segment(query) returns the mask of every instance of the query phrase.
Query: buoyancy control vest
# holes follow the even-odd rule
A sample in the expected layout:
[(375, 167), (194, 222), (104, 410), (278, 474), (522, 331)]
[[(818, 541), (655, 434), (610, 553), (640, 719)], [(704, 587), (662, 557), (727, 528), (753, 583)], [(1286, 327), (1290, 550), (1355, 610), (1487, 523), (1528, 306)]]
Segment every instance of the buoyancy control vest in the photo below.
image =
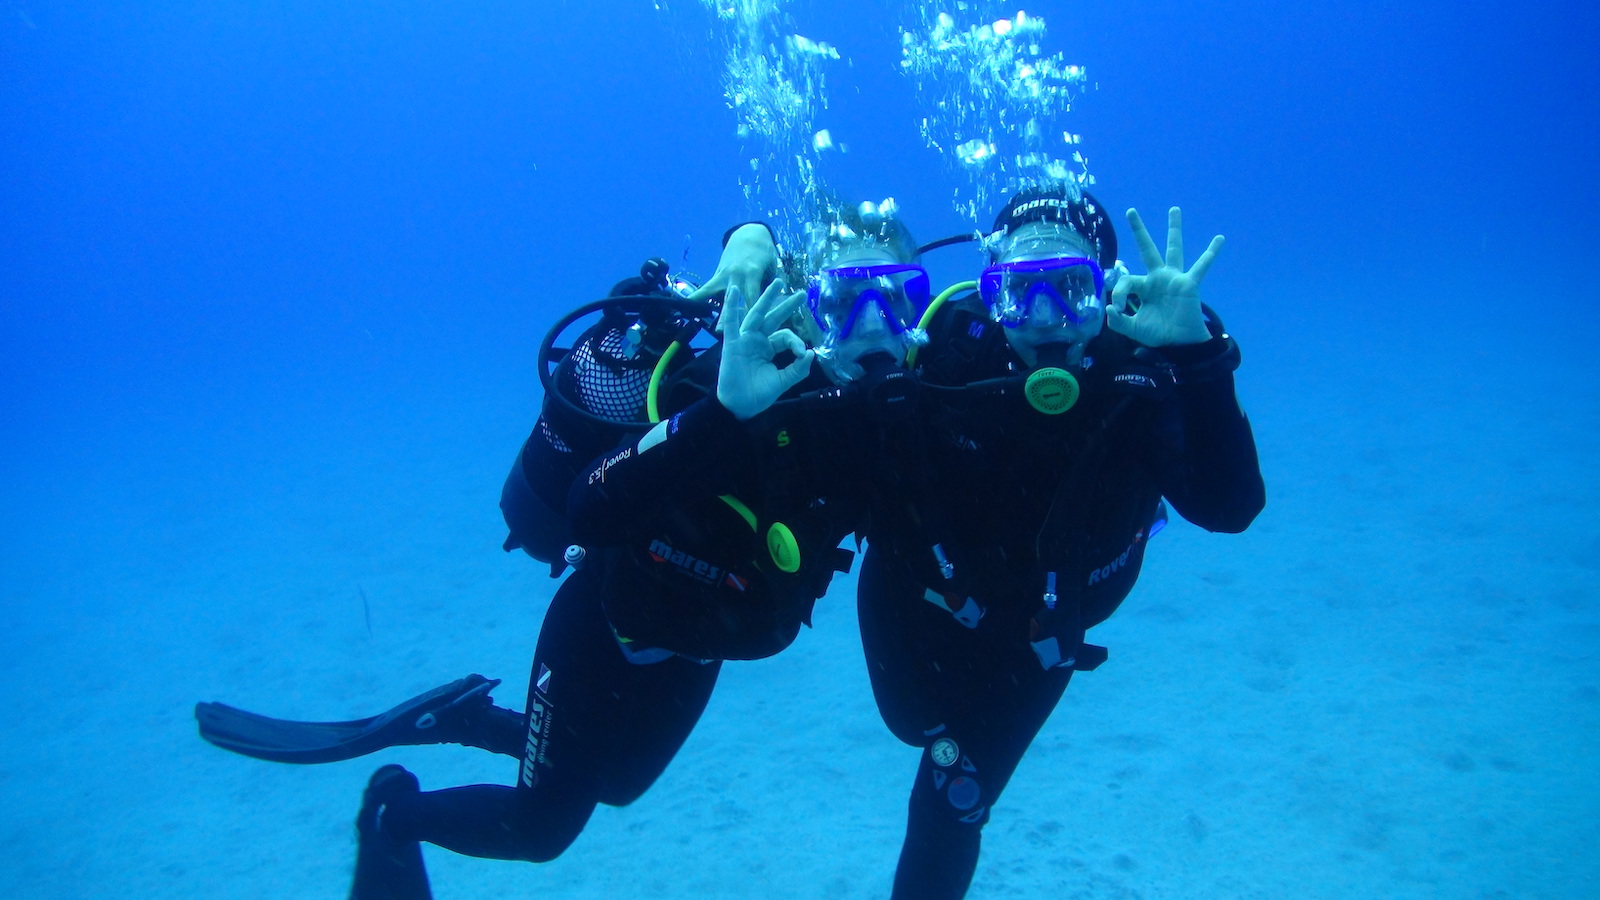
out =
[[(515, 458), (502, 490), (500, 505), (509, 532), (502, 549), (521, 549), (534, 559), (550, 564), (552, 577), (558, 576), (570, 562), (571, 533), (566, 514), (567, 491), (580, 469), (598, 455), (649, 428), (648, 399), (666, 374), (679, 371), (693, 355), (679, 352), (698, 334), (709, 331), (715, 315), (714, 305), (685, 299), (692, 286), (670, 279), (666, 262), (652, 258), (641, 267), (640, 276), (619, 282), (608, 297), (580, 306), (557, 321), (541, 343), (537, 367), (544, 392), (540, 416)], [(556, 346), (568, 331), (597, 314), (600, 318), (584, 328), (569, 347)]]
[[(1097, 506), (1093, 523), (1084, 518), (1112, 470), (1123, 465), (1113, 435), (1148, 415), (1156, 409), (1143, 401), (1163, 401), (1179, 383), (1179, 370), (1161, 354), (1111, 332), (1100, 335), (1080, 363), (1058, 366), (1054, 379), (1071, 385), (1068, 402), (1040, 403), (1034, 395), (1038, 372), (1018, 369), (1006, 348), (1003, 327), (991, 321), (970, 295), (952, 302), (932, 328), (919, 371), (926, 401), (921, 411), (936, 460), (925, 470), (937, 480), (911, 492), (894, 539), (931, 601), (946, 608), (962, 624), (973, 628), (987, 612), (982, 594), (1018, 594), (1054, 608), (1057, 598), (1085, 628), (1108, 617), (1136, 579), (1146, 540), (1166, 521), (1158, 489), (1118, 497), (1112, 509)], [(940, 502), (977, 485), (970, 504)], [(1219, 366), (1237, 365), (1237, 351), (1231, 344)], [(1030, 490), (1028, 472), (1042, 476)]]
[[(792, 642), (836, 572), (849, 571), (852, 554), (837, 545), (860, 522), (860, 492), (840, 461), (840, 446), (854, 447), (851, 412), (832, 407), (820, 411), (804, 403), (781, 402), (748, 422), (717, 432), (719, 488), (690, 490), (639, 519), (639, 530), (624, 543), (604, 551), (604, 559), (625, 563), (604, 566), (606, 614), (618, 636), (636, 646), (663, 647), (697, 659), (755, 659), (778, 653)], [(694, 386), (713, 380), (721, 354), (713, 346), (688, 365), (661, 402), (663, 410), (685, 407), (704, 396)], [(684, 428), (704, 429), (706, 412), (698, 406), (686, 410)]]

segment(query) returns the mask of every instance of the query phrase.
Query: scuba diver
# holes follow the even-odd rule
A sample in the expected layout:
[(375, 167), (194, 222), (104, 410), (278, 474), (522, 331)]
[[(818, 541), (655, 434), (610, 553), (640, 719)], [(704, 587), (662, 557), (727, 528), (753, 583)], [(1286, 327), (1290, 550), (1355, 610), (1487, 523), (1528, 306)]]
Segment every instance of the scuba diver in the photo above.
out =
[[(472, 856), (540, 862), (554, 859), (576, 839), (597, 804), (623, 806), (642, 796), (676, 754), (705, 709), (723, 660), (768, 657), (792, 643), (836, 571), (847, 571), (853, 555), (838, 545), (864, 521), (867, 471), (852, 464), (862, 446), (877, 446), (911, 403), (905, 359), (922, 334), (914, 327), (929, 303), (927, 274), (911, 262), (916, 244), (889, 207), (843, 211), (816, 247), (820, 272), (806, 293), (786, 293), (771, 232), (758, 222), (730, 229), (716, 275), (688, 296), (670, 296), (663, 265), (617, 287), (602, 319), (565, 352), (552, 352), (564, 319), (544, 342), (540, 373), (549, 386), (540, 420), (516, 461), (501, 500), (511, 536), (505, 543), (571, 573), (556, 592), (541, 627), (523, 713), (495, 706), (488, 693), (501, 682), (474, 675), (421, 695), (379, 716), (340, 724), (277, 720), (212, 702), (196, 706), (202, 736), (220, 747), (257, 758), (294, 763), (332, 762), (403, 744), (461, 743), (518, 759), (516, 785), (470, 785), (423, 792), (416, 777), (398, 765), (382, 766), (369, 781), (357, 820), (359, 843), (352, 898), (430, 898), (420, 841)], [(700, 303), (720, 293), (720, 342), (696, 353), (690, 343), (711, 311)]]
[(873, 517), (859, 581), (860, 630), (875, 698), (885, 723), (900, 740), (923, 750), (911, 791), (907, 827), (894, 882), (894, 900), (940, 900), (965, 896), (978, 861), (981, 830), (1030, 743), (1057, 704), (1075, 670), (1093, 670), (1108, 652), (1084, 641), (1085, 631), (1109, 617), (1133, 588), (1149, 540), (1166, 522), (1166, 502), (1193, 524), (1214, 532), (1243, 532), (1265, 504), (1252, 432), (1233, 391), (1238, 347), (1199, 296), (1199, 286), (1223, 242), (1217, 236), (1191, 269), (1184, 271), (1180, 211), (1172, 208), (1164, 258), (1133, 209), (1127, 215), (1148, 275), (1132, 275), (1119, 266), (1115, 230), (1098, 201), (1073, 187), (1028, 189), (1009, 200), (986, 241), (991, 263), (967, 295), (931, 308), (924, 321), (931, 339), (915, 361), (923, 401), (917, 417), (928, 435), (923, 480), (901, 494), (899, 513)]

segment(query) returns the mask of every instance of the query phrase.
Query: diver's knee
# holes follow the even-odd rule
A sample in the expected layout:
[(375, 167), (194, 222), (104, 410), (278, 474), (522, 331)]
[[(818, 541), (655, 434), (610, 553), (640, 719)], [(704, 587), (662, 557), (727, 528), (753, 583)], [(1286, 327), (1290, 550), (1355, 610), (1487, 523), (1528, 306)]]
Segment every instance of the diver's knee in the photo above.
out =
[(615, 779), (601, 790), (598, 797), (599, 802), (605, 805), (618, 808), (630, 805), (646, 793), (655, 781), (655, 774), (628, 779)]
[(540, 819), (537, 823), (530, 823), (517, 829), (521, 832), (516, 859), (522, 861), (536, 863), (546, 863), (558, 858), (572, 845), (582, 831), (587, 820), (587, 815), (576, 821), (571, 821), (564, 817), (554, 816)]
[(577, 835), (573, 834), (560, 841), (553, 841), (547, 836), (543, 836), (539, 841), (525, 846), (517, 860), (532, 863), (548, 863), (559, 857), (573, 843)]
[(517, 847), (516, 859), (536, 863), (549, 862), (562, 855), (576, 840), (585, 828), (596, 805), (591, 797), (564, 796), (562, 792), (550, 791), (541, 796), (532, 791), (519, 788), (519, 802), (515, 811), (503, 824)]

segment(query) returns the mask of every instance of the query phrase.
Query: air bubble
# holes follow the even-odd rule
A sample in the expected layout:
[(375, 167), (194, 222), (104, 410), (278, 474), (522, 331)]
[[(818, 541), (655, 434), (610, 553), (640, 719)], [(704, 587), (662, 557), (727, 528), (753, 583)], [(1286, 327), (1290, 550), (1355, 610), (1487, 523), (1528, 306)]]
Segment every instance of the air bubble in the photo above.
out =
[(971, 200), (956, 195), (958, 212), (995, 206), (1000, 190), (1011, 191), (1024, 182), (1053, 181), (1083, 183), (1087, 178), (1085, 158), (1060, 159), (1047, 135), (1062, 134), (1062, 144), (1075, 145), (1081, 138), (1060, 127), (1076, 94), (1086, 84), (1085, 68), (1065, 62), (1063, 53), (1043, 53), (1046, 20), (1017, 11), (1013, 18), (1002, 12), (1003, 0), (978, 0), (955, 3), (960, 18), (974, 24), (963, 26), (948, 12), (936, 10), (933, 0), (920, 0), (922, 30), (902, 30), (902, 70), (917, 82), (919, 99), (925, 104), (920, 131), (927, 146), (942, 154), (948, 149), (950, 161), (968, 174)]

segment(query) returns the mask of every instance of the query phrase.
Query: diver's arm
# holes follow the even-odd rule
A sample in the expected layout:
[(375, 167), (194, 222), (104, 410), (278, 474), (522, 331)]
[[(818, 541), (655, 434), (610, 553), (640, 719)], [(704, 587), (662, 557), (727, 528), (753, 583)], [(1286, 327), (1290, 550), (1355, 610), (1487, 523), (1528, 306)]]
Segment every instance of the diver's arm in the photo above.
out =
[[(602, 546), (629, 538), (653, 520), (653, 512), (685, 497), (722, 494), (735, 479), (735, 472), (757, 457), (748, 447), (748, 433), (742, 424), (762, 412), (809, 373), (813, 355), (793, 332), (780, 327), (792, 312), (798, 298), (784, 295), (781, 284), (775, 281), (748, 311), (738, 285), (728, 285), (720, 319), (724, 331), (715, 397), (703, 399), (657, 425), (639, 439), (603, 456), (577, 477), (568, 495), (568, 514), (575, 536), (582, 545)], [(780, 369), (773, 360), (786, 349), (795, 359)]]
[(1232, 370), (1238, 363), (1238, 350), (1231, 337), (1222, 334), (1205, 343), (1163, 349), (1175, 366), (1178, 382), (1165, 414), (1163, 427), (1177, 430), (1165, 443), (1167, 451), (1158, 464), (1163, 494), (1185, 519), (1209, 531), (1235, 533), (1245, 530), (1264, 506), (1265, 494), (1253, 433), (1235, 393)]
[(642, 436), (603, 455), (579, 473), (568, 493), (567, 510), (574, 537), (581, 546), (598, 547), (622, 543), (656, 520), (662, 509), (687, 497), (713, 495), (726, 491), (729, 473), (748, 452), (747, 432), (731, 412), (713, 397), (704, 398), (663, 421)]
[(1174, 366), (1177, 384), (1155, 445), (1163, 493), (1185, 519), (1210, 531), (1243, 532), (1264, 506), (1264, 490), (1252, 431), (1235, 395), (1232, 372), (1239, 365), (1238, 347), (1200, 300), (1200, 285), (1224, 244), (1223, 236), (1215, 236), (1191, 268), (1184, 269), (1181, 209), (1169, 209), (1166, 254), (1157, 247), (1135, 209), (1126, 214), (1148, 275), (1126, 275), (1116, 282), (1107, 327), (1163, 354)]

